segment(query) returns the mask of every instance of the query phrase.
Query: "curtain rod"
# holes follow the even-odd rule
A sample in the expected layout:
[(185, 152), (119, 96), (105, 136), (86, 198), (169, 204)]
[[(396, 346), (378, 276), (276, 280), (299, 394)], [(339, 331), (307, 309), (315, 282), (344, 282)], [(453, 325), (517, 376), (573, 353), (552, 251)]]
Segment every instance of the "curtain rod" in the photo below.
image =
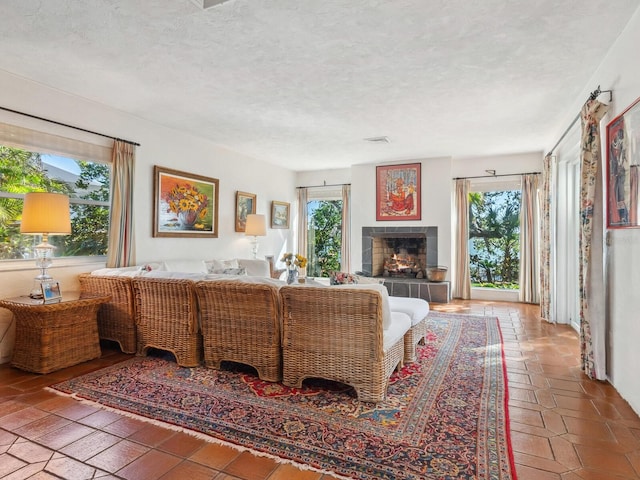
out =
[(349, 186), (351, 185), (350, 183), (338, 184), (328, 184), (324, 183), (326, 184), (320, 185), (300, 186), (296, 187), (297, 189), (306, 188), (310, 188), (329, 187), (343, 186), (347, 185)]
[(467, 179), (488, 178), (492, 178), (510, 176), (516, 176), (527, 175), (540, 174), (543, 172), (526, 172), (528, 173), (524, 173), (502, 174), (496, 174), (476, 176), (462, 177), (456, 177), (452, 180)]
[(135, 142), (104, 134), (86, 129), (52, 120), (27, 113), (14, 110), (4, 107), (0, 106), (0, 110), (2, 110), (21, 115), (47, 122), (69, 128), (100, 136), (108, 138), (126, 143), (136, 146), (140, 146), (140, 144)]
[[(555, 150), (566, 136), (575, 124), (580, 118), (581, 113), (578, 113), (570, 124), (563, 133), (557, 142), (547, 154), (547, 156), (552, 155)], [(589, 96), (588, 100), (594, 101), (600, 94), (605, 93), (609, 93), (609, 102), (613, 101), (612, 100), (612, 90), (604, 90), (604, 91), (600, 89), (600, 85), (598, 85), (597, 89), (592, 92)]]

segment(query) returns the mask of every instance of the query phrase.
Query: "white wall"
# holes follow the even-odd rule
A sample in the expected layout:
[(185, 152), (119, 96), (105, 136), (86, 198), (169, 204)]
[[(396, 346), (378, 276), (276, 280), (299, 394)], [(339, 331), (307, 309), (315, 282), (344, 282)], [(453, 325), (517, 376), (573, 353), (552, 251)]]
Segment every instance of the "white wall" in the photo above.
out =
[[(198, 259), (242, 257), (251, 257), (250, 241), (241, 233), (236, 233), (234, 224), (235, 194), (238, 190), (257, 194), (257, 213), (265, 213), (269, 222), (271, 200), (295, 203), (295, 173), (230, 151), (198, 138), (143, 120), (113, 109), (25, 80), (0, 70), (0, 105), (5, 107), (140, 143), (137, 149), (135, 173), (135, 233), (137, 264), (160, 259)], [(218, 239), (181, 238), (152, 238), (153, 186), (153, 165), (166, 167), (219, 179)], [(20, 261), (0, 264), (0, 298), (26, 294), (30, 291), (33, 277), (37, 274), (33, 261)], [(292, 245), (293, 229), (268, 229), (266, 237), (260, 239), (259, 257), (268, 254), (278, 255)], [(76, 277), (78, 273), (99, 268), (100, 264), (90, 263), (79, 265), (74, 262), (65, 267), (63, 261), (57, 261), (51, 273), (61, 284), (63, 292), (78, 288)], [(0, 362), (8, 362), (13, 343), (13, 325), (8, 311), (0, 308)], [(0, 110), (0, 122), (14, 123), (54, 132), (67, 132), (72, 136), (82, 135), (68, 129), (54, 127), (50, 124), (21, 117)]]
[(460, 177), (491, 176), (486, 170), (494, 170), (496, 175), (506, 175), (528, 173), (541, 172), (542, 168), (543, 152), (530, 152), (528, 153), (517, 153), (506, 155), (500, 155), (479, 157), (459, 158), (454, 158), (452, 168), (453, 177)]
[[(640, 282), (640, 228), (609, 230), (609, 241), (606, 256), (608, 306), (607, 311), (607, 342), (608, 356), (607, 373), (610, 381), (636, 412), (640, 413), (640, 383), (636, 369), (640, 361), (640, 322), (637, 315), (640, 310), (640, 296), (636, 293)], [(571, 108), (567, 113), (564, 124), (559, 126), (558, 137), (583, 105), (590, 92), (600, 85), (603, 90), (613, 89), (613, 100), (610, 104), (609, 111), (602, 124), (604, 130), (605, 125), (632, 104), (640, 95), (640, 64), (635, 61), (640, 43), (640, 9), (635, 12), (626, 28), (614, 44), (596, 72), (586, 84)], [(609, 97), (605, 94), (600, 97), (600, 101), (608, 103)], [(606, 163), (606, 150), (603, 154), (603, 168)]]
[[(496, 174), (526, 173), (540, 171), (542, 167), (542, 152), (535, 152), (489, 157), (461, 158), (462, 159), (448, 157), (410, 160), (389, 163), (411, 163), (420, 162), (422, 166), (422, 219), (418, 221), (376, 221), (375, 204), (376, 195), (375, 186), (376, 164), (353, 165), (350, 169), (330, 170), (298, 173), (297, 184), (301, 186), (343, 183), (351, 183), (352, 201), (352, 252), (351, 271), (359, 271), (362, 267), (362, 246), (361, 237), (362, 227), (381, 226), (438, 226), (438, 264), (452, 268), (452, 228), (451, 213), (453, 178), (470, 176), (487, 175), (485, 169), (496, 170)], [(517, 292), (515, 297), (495, 296), (495, 291), (483, 293), (479, 291), (474, 293), (474, 298), (480, 298), (517, 301)]]
[[(462, 177), (487, 177), (470, 180), (475, 183), (481, 184), (487, 188), (503, 188), (505, 182), (514, 182), (514, 188), (519, 188), (520, 180), (518, 174), (542, 172), (543, 152), (530, 152), (505, 155), (463, 158), (454, 158), (451, 175), (455, 178)], [(505, 301), (518, 302), (519, 290), (505, 290), (485, 288), (471, 288), (471, 298), (475, 300), (498, 301)], [(486, 171), (494, 171), (496, 175), (508, 175), (510, 176), (492, 178), (491, 174)]]
[(401, 163), (421, 163), (422, 185), (422, 192), (421, 205), (422, 217), (421, 221), (376, 221), (376, 165), (358, 165), (352, 167), (352, 259), (351, 266), (353, 271), (358, 271), (362, 269), (362, 227), (381, 226), (438, 226), (438, 264), (450, 267), (451, 247), (451, 217), (450, 213), (451, 191), (451, 157), (443, 158), (421, 159), (398, 162), (391, 162), (386, 164)]

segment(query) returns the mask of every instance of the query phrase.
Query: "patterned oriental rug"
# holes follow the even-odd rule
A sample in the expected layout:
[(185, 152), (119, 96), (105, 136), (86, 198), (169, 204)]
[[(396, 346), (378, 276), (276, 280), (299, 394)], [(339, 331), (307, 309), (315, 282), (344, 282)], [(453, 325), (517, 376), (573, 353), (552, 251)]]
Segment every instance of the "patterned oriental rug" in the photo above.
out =
[(357, 402), (354, 390), (341, 384), (317, 380), (306, 380), (303, 389), (288, 388), (280, 384), (260, 381), (249, 367), (223, 363), (224, 370), (179, 368), (173, 361), (156, 357), (137, 357), (53, 386), (56, 391), (95, 402), (102, 406), (157, 421), (264, 455), (300, 466), (350, 479), (448, 479), (511, 480), (516, 478), (509, 434), (507, 385), (501, 335), (497, 318), (444, 314), (433, 312), (429, 315), (427, 343), (419, 348), (419, 361), (393, 374), (386, 401), (377, 405)]

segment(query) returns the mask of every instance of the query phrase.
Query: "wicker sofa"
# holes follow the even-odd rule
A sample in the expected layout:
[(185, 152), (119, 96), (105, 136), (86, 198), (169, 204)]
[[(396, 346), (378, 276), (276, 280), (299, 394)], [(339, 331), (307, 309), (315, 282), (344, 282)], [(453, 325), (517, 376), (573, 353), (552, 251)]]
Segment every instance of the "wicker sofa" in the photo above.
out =
[[(106, 268), (79, 275), (81, 296), (109, 293), (112, 297), (109, 302), (101, 306), (98, 315), (98, 328), (100, 338), (116, 342), (120, 345), (121, 350), (126, 353), (135, 353), (139, 351), (136, 324), (136, 314), (134, 293), (132, 284), (133, 278), (175, 278), (196, 281), (212, 275), (225, 275), (207, 273), (214, 260), (167, 260), (159, 262), (153, 262), (138, 266), (118, 268)], [(235, 259), (235, 261), (220, 261), (219, 267), (235, 268), (234, 265), (245, 269), (247, 275), (262, 277), (270, 277), (269, 263), (264, 260), (248, 259)]]
[[(223, 360), (233, 361), (253, 366), (264, 381), (284, 380), (285, 384), (299, 387), (305, 378), (318, 377), (336, 380), (354, 386), (360, 400), (378, 402), (385, 397), (389, 377), (396, 366), (415, 360), (415, 345), (425, 337), (428, 303), (423, 300), (389, 297), (385, 286), (378, 284), (327, 286), (309, 285), (286, 286), (285, 282), (271, 279), (268, 262), (259, 261), (250, 272), (258, 275), (206, 274), (195, 264), (175, 263), (149, 270), (140, 268), (108, 269), (80, 275), (82, 294), (109, 293), (113, 299), (101, 308), (98, 317), (100, 337), (119, 342), (123, 351), (145, 356), (151, 347), (172, 352), (180, 366), (192, 367), (203, 363), (210, 368), (218, 368)], [(169, 268), (189, 269), (193, 271), (175, 271)]]

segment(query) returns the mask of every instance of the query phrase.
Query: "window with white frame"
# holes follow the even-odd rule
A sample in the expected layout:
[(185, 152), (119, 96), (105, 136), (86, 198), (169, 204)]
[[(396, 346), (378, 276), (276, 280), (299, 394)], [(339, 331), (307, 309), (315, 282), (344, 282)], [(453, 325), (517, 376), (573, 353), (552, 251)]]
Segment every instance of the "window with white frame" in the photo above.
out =
[(506, 177), (499, 179), (474, 179), (470, 185), (469, 202), (469, 251), (471, 282), (472, 287), (494, 288), (514, 290), (519, 289), (520, 225), (520, 209), (521, 187), (519, 178)]
[(102, 256), (106, 254), (108, 240), (110, 172), (110, 149), (104, 145), (97, 145), (12, 125), (0, 124), (0, 260), (10, 260), (32, 258), (33, 248), (41, 239), (37, 236), (19, 234), (24, 194), (31, 192), (56, 192), (68, 195), (70, 200), (72, 231), (71, 235), (50, 237), (50, 241), (56, 248), (54, 255), (59, 257)]
[(309, 188), (307, 196), (307, 254), (308, 262), (306, 272), (309, 277), (328, 277), (332, 271), (341, 271), (342, 225), (342, 212), (343, 206), (341, 189), (333, 187), (322, 187), (320, 188)]

